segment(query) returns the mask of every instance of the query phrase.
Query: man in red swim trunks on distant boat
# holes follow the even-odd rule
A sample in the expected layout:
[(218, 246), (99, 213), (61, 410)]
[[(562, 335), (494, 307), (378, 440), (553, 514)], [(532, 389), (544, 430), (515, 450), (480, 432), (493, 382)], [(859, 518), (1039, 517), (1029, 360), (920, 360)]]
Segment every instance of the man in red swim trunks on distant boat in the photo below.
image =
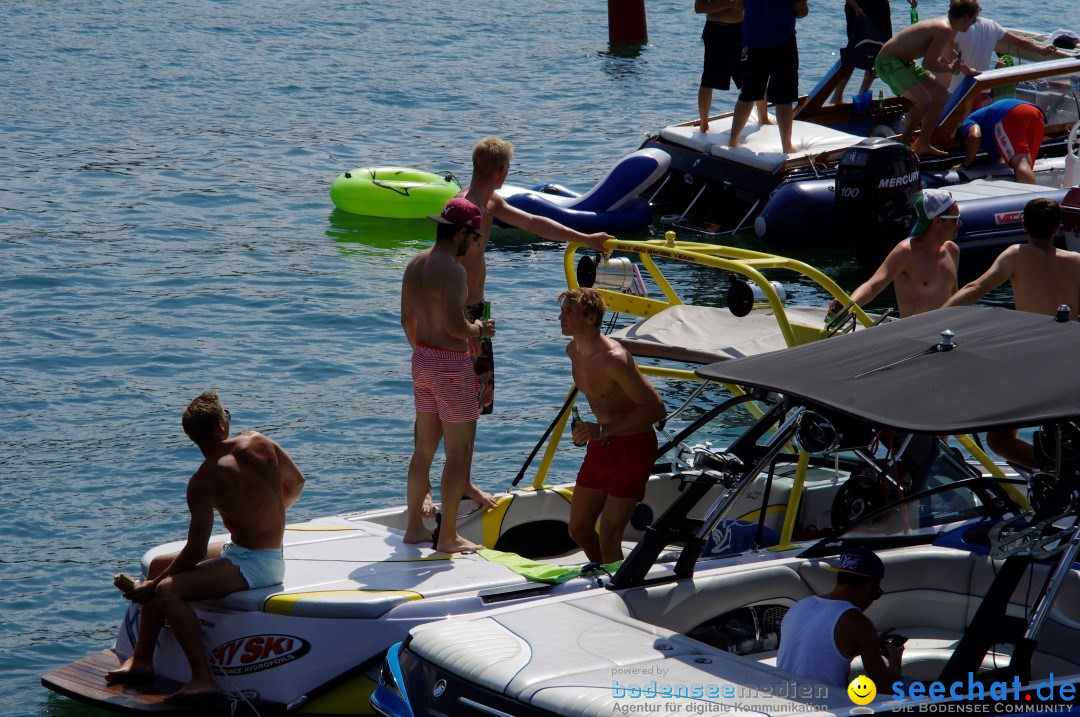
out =
[(423, 524), (423, 507), (430, 488), (429, 471), (441, 438), (444, 442), (445, 460), (441, 483), (442, 523), (435, 549), (445, 552), (462, 552), (479, 548), (456, 534), (456, 515), (469, 474), (478, 411), (477, 378), (468, 349), (469, 339), (489, 338), (495, 334), (495, 321), (471, 321), (466, 318), (467, 274), (460, 260), (472, 246), (481, 241), (482, 215), (477, 205), (461, 197), (448, 200), (440, 215), (430, 217), (438, 223), (435, 245), (412, 258), (403, 274), (400, 322), (413, 349), (412, 372), (416, 416), (413, 453), (407, 478), (407, 526), (404, 541), (413, 544), (433, 539)]
[(1036, 184), (1033, 166), (1044, 136), (1045, 118), (1042, 112), (1036, 105), (1016, 99), (1005, 99), (997, 101), (970, 114), (957, 131), (957, 138), (965, 149), (965, 159), (957, 168), (971, 168), (980, 149), (986, 152), (991, 160), (1006, 163), (1014, 169), (1016, 181), (1031, 184)]
[[(597, 421), (580, 423), (572, 430), (575, 443), (588, 442), (586, 457), (578, 475), (570, 510), (569, 532), (591, 562), (610, 563), (623, 559), (622, 535), (636, 505), (644, 498), (646, 484), (656, 459), (657, 441), (652, 425), (665, 417), (665, 408), (655, 388), (644, 378), (631, 355), (620, 344), (600, 333), (605, 307), (602, 296), (595, 289), (579, 288), (560, 295), (560, 323), (563, 335), (573, 337), (565, 349), (572, 362), (574, 383), (585, 396)], [(595, 529), (599, 518), (599, 534)]]

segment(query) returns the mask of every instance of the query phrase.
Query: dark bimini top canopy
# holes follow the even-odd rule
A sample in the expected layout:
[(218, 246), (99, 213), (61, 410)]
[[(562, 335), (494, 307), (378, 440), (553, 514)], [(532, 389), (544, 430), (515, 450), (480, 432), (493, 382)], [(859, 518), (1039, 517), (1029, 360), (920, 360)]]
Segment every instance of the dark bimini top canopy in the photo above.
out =
[[(994, 428), (1037, 425), (1080, 416), (1080, 322), (1058, 322), (1047, 316), (998, 308), (978, 307), (951, 307), (790, 349), (706, 365), (695, 372), (704, 378), (780, 392), (873, 424), (913, 433), (956, 434)], [(955, 349), (920, 354), (940, 342), (943, 330), (953, 330)]]

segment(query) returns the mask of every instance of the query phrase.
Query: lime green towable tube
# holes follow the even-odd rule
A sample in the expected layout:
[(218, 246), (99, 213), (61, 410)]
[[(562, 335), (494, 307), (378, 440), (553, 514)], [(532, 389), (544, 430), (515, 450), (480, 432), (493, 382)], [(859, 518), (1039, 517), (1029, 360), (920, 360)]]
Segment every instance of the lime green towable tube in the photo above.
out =
[(445, 176), (414, 169), (398, 167), (370, 167), (354, 169), (341, 174), (334, 181), (330, 190), (331, 201), (338, 209), (351, 214), (390, 218), (420, 218), (440, 212), (445, 202), (452, 198), (460, 191), (460, 187), (450, 174)]

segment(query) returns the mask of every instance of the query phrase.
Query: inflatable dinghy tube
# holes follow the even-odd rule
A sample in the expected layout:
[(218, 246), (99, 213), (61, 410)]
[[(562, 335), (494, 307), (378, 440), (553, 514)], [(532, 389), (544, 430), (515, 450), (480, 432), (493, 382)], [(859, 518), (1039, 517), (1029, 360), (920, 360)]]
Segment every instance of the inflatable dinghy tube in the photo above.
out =
[(445, 203), (460, 191), (460, 186), (451, 174), (442, 175), (403, 167), (366, 167), (344, 172), (335, 179), (330, 190), (331, 200), (337, 209), (351, 214), (389, 218), (420, 218), (439, 213)]
[(547, 217), (577, 231), (585, 233), (604, 232), (612, 233), (644, 231), (652, 221), (652, 210), (648, 203), (638, 195), (657, 182), (668, 170), (671, 159), (667, 153), (656, 148), (647, 148), (635, 152), (621, 159), (604, 178), (585, 194), (579, 195), (564, 187), (552, 184), (542, 185), (531, 190), (506, 185), (497, 191), (511, 206), (534, 215)]

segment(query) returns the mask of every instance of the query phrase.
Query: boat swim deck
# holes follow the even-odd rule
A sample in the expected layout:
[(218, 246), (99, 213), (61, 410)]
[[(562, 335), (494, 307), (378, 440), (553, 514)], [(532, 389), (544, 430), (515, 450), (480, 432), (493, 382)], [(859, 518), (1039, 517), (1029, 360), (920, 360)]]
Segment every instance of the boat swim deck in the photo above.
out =
[[(150, 681), (129, 685), (105, 685), (105, 674), (120, 667), (121, 660), (112, 649), (105, 649), (43, 675), (41, 681), (44, 686), (70, 698), (104, 709), (130, 714), (211, 715), (221, 714), (226, 715), (232, 713), (227, 698), (217, 702), (182, 705), (165, 702), (165, 697), (181, 687), (180, 683), (156, 676)], [(276, 714), (267, 710), (268, 705), (255, 703), (261, 715)], [(247, 714), (241, 710), (234, 714)]]
[[(207, 603), (216, 607), (240, 611), (265, 612), (302, 617), (358, 619), (374, 619), (409, 601), (442, 597), (525, 584), (529, 580), (503, 565), (489, 561), (475, 553), (451, 554), (436, 551), (428, 544), (405, 544), (402, 530), (354, 517), (336, 516), (288, 526), (284, 536), (286, 571), (284, 584), (233, 593)], [(581, 565), (588, 561), (580, 550), (541, 561), (570, 566)], [(146, 554), (145, 562), (159, 554), (177, 550), (184, 545), (182, 541), (159, 546)], [(216, 536), (211, 540), (225, 540), (228, 536)]]

